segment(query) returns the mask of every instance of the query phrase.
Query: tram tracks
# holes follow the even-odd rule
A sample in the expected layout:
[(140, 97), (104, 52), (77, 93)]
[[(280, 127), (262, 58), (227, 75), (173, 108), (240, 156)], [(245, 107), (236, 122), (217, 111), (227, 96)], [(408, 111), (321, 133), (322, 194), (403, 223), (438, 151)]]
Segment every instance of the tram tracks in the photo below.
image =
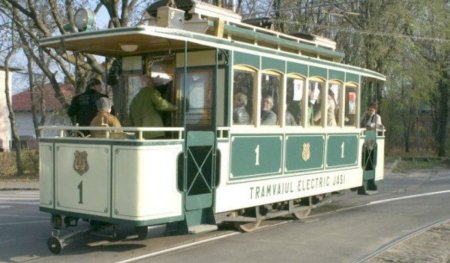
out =
[[(449, 223), (450, 222), (450, 218), (445, 217), (428, 224), (426, 224), (412, 230), (405, 234), (401, 235), (382, 245), (375, 250), (361, 257), (352, 263), (363, 263), (375, 258), (383, 253), (396, 246), (404, 242), (422, 234), (437, 226)], [(308, 218), (319, 218), (323, 216), (334, 214), (368, 206), (384, 204), (386, 203), (404, 200), (419, 198), (443, 194), (449, 194), (450, 190), (442, 190), (444, 191), (439, 191), (396, 197), (383, 199), (372, 201), (362, 204), (341, 208), (331, 211), (329, 211), (312, 215)]]
[(425, 232), (437, 226), (450, 222), (450, 218), (444, 218), (446, 219), (441, 219), (426, 225), (420, 227), (415, 229), (404, 235), (402, 235), (379, 247), (379, 248), (372, 252), (352, 262), (355, 263), (361, 263), (366, 262), (380, 255), (384, 252), (396, 246)]
[[(318, 221), (321, 217), (369, 206), (410, 199), (450, 193), (450, 190), (445, 190), (443, 191), (438, 191), (413, 195), (382, 199), (368, 202), (363, 204), (359, 204), (351, 206), (338, 208), (330, 211), (313, 214), (306, 218), (301, 220), (306, 223), (313, 223)], [(421, 226), (382, 245), (374, 251), (363, 256), (354, 261), (354, 263), (366, 262), (366, 261), (374, 258), (393, 247), (399, 244), (423, 233), (434, 227), (450, 221), (450, 218), (444, 218), (425, 225)], [(142, 255), (117, 262), (121, 263), (138, 261), (140, 260), (162, 255), (172, 252), (191, 247), (242, 234), (244, 234), (239, 232), (229, 232), (227, 231), (223, 234), (217, 234), (209, 238), (203, 238), (199, 240), (193, 240), (192, 242), (184, 243), (148, 253), (149, 254)], [(295, 219), (288, 218), (284, 219), (276, 218), (278, 219), (274, 219), (263, 221), (263, 222), (257, 231), (263, 231), (263, 230), (275, 227), (295, 221)]]

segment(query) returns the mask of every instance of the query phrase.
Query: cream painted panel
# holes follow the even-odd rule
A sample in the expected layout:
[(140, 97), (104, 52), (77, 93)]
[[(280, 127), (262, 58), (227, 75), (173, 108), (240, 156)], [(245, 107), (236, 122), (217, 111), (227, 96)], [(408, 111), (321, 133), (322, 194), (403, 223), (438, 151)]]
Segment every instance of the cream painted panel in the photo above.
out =
[(138, 146), (115, 146), (113, 158), (114, 162), (113, 175), (113, 217), (116, 218), (132, 220), (149, 220), (182, 215), (182, 195), (177, 189), (177, 157), (182, 151), (182, 144), (178, 145)]
[[(55, 165), (56, 205), (56, 209), (92, 215), (105, 216), (110, 216), (110, 169), (111, 165), (110, 156), (110, 146), (104, 145), (66, 144), (55, 144)], [(81, 153), (85, 152), (87, 155), (87, 161), (88, 169), (84, 174), (80, 175), (74, 168), (75, 152)], [(84, 162), (79, 160), (82, 167)]]
[(230, 144), (227, 140), (226, 142), (218, 142), (217, 144), (217, 148), (220, 152), (220, 176), (218, 188), (223, 184), (227, 182), (229, 177), (230, 163)]
[(40, 195), (40, 207), (53, 208), (54, 203), (53, 198), (53, 169), (54, 165), (53, 158), (53, 147), (52, 143), (39, 143), (39, 173)]
[[(207, 50), (209, 51), (204, 51), (188, 52), (187, 58), (188, 64), (189, 67), (196, 66), (215, 65), (215, 50)], [(177, 53), (176, 58), (176, 67), (184, 67), (184, 53)]]
[(383, 138), (378, 138), (377, 141), (377, 157), (376, 155), (377, 161), (375, 175), (375, 179), (376, 181), (384, 179), (384, 166), (385, 146), (385, 139)]
[(217, 92), (216, 109), (217, 113), (216, 114), (216, 122), (218, 126), (226, 126), (224, 118), (226, 114), (224, 113), (227, 111), (227, 107), (225, 105), (225, 99), (221, 99), (226, 97), (228, 95), (224, 94), (226, 93), (225, 83), (226, 83), (225, 77), (226, 79), (225, 70), (223, 69), (219, 69), (218, 72), (217, 76), (218, 80), (217, 82), (218, 84), (216, 92)]
[(133, 56), (131, 57), (126, 57), (122, 58), (122, 71), (128, 71), (137, 70), (142, 71), (142, 57), (140, 56)]
[(359, 168), (353, 168), (353, 169), (323, 173), (307, 174), (296, 176), (272, 179), (261, 180), (239, 183), (230, 183), (223, 179), (216, 192), (216, 212), (223, 212), (248, 207), (298, 198), (341, 190), (360, 186), (362, 181), (362, 170)]

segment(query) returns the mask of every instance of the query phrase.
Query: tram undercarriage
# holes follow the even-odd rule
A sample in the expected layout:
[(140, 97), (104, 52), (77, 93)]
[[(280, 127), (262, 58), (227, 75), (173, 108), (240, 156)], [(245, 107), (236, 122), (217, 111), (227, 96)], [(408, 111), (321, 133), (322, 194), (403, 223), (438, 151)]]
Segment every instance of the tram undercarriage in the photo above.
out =
[[(148, 231), (148, 226), (142, 226), (126, 224), (117, 224), (90, 219), (74, 217), (69, 215), (58, 214), (54, 214), (50, 217), (53, 228), (50, 236), (47, 241), (47, 248), (54, 254), (59, 254), (63, 248), (78, 240), (89, 235), (105, 240), (114, 241), (129, 239), (143, 240), (147, 237)], [(252, 232), (260, 228), (263, 221), (275, 218), (291, 217), (297, 220), (304, 220), (309, 216), (313, 209), (332, 202), (332, 195), (340, 193), (335, 193), (323, 194), (281, 202), (252, 207), (229, 212), (219, 213), (214, 216), (218, 227), (222, 225), (231, 225), (237, 230), (243, 232)], [(169, 222), (164, 224), (166, 229), (164, 233), (168, 235), (181, 234), (188, 234), (187, 228), (179, 226), (186, 224), (182, 222)], [(205, 231), (213, 231), (218, 229), (216, 228), (210, 228)]]
[(312, 211), (314, 209), (331, 202), (331, 198), (332, 194), (323, 194), (319, 195), (302, 198), (258, 206), (224, 213), (216, 215), (216, 221), (227, 224), (232, 223), (237, 230), (244, 232), (251, 232), (258, 229), (263, 221), (274, 218), (290, 216), (298, 220), (302, 220), (308, 217)]

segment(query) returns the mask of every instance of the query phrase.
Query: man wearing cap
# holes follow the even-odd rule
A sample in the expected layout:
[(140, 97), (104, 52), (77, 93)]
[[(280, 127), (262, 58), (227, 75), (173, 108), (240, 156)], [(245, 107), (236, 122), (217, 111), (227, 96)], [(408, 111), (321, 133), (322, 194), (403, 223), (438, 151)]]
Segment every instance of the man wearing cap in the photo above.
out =
[[(89, 126), (92, 120), (97, 113), (96, 101), (101, 98), (105, 97), (105, 98), (109, 97), (106, 95), (101, 93), (102, 87), (102, 82), (95, 78), (94, 78), (89, 81), (87, 86), (86, 91), (76, 96), (72, 99), (70, 107), (68, 109), (68, 114), (71, 120), (73, 125), (84, 126)], [(89, 131), (83, 131), (84, 135), (89, 134)]]
[[(111, 101), (107, 98), (103, 97), (96, 101), (96, 104), (98, 111), (97, 115), (93, 118), (89, 126), (111, 127), (121, 127), (120, 121), (114, 116), (115, 115), (110, 114), (112, 105)], [(107, 135), (106, 131), (96, 131), (92, 130), (91, 132), (91, 136), (95, 138), (107, 138), (106, 134)], [(114, 133), (113, 131), (112, 134)]]
[(377, 114), (377, 104), (373, 102), (371, 103), (370, 103), (366, 113), (362, 119), (361, 122), (361, 128), (365, 128), (369, 130), (382, 129), (383, 129), (381, 118), (379, 114)]

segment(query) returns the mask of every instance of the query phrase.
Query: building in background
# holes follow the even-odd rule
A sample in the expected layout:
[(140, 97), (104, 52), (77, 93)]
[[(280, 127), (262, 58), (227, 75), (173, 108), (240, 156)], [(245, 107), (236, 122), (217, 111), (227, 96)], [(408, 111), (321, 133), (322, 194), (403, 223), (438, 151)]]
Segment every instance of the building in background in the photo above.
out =
[[(6, 84), (6, 71), (4, 66), (0, 66), (0, 152), (6, 151), (10, 151), (11, 145), (11, 131), (9, 117), (9, 112), (7, 107), (6, 92), (5, 94)], [(17, 68), (9, 68), (9, 78), (8, 85), (9, 89), (9, 93), (11, 97), (12, 74), (11, 73), (18, 70)]]
[[(33, 120), (32, 103), (32, 97), (35, 103), (36, 107), (36, 119), (39, 125), (71, 125), (70, 121), (63, 106), (55, 95), (54, 89), (52, 88), (51, 84), (47, 84), (42, 87), (36, 88), (35, 93), (31, 96), (30, 89), (19, 93), (12, 96), (12, 104), (16, 119), (16, 127), (21, 140), (22, 146), (25, 148), (33, 148), (37, 146), (36, 139), (36, 133)], [(74, 87), (70, 84), (60, 84), (61, 93), (65, 101), (69, 104), (74, 92)]]

